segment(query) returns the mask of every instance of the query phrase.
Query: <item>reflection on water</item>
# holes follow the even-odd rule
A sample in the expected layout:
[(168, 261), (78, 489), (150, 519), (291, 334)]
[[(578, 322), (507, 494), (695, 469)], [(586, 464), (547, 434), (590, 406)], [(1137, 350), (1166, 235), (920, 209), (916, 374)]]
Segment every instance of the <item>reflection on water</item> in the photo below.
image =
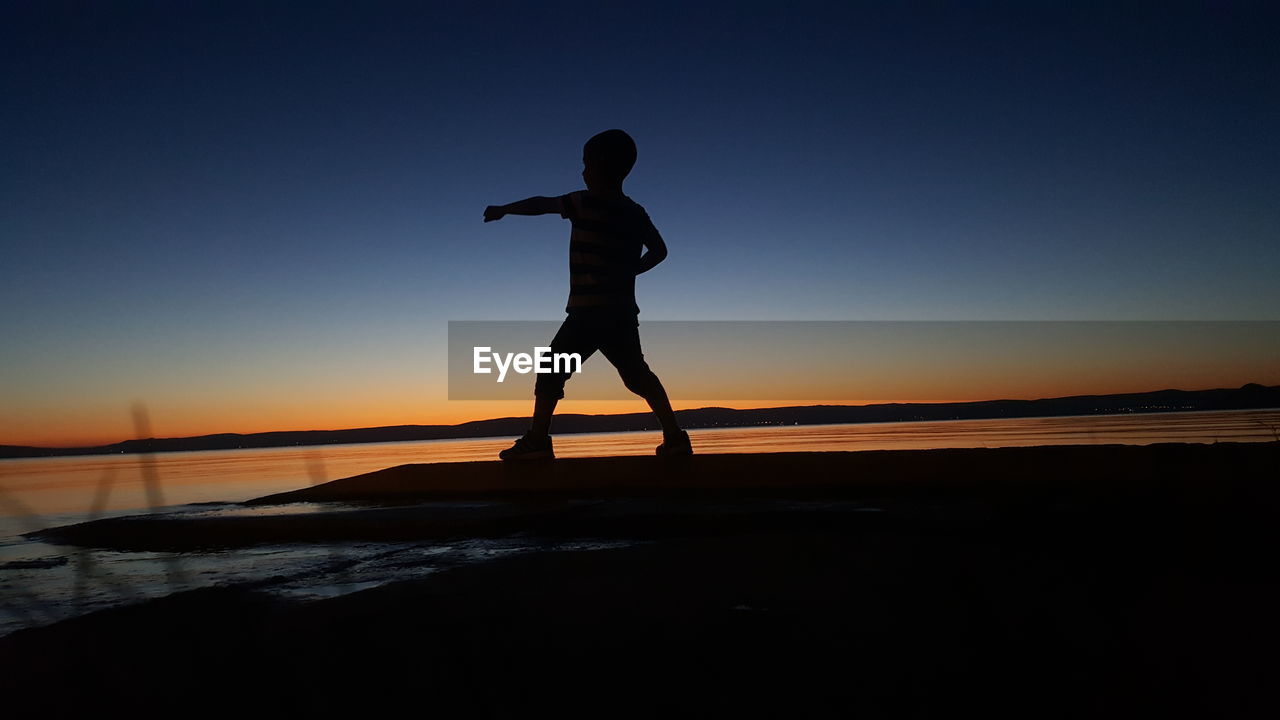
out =
[[(1163, 442), (1271, 441), (1278, 438), (1280, 410), (1265, 410), (862, 424), (813, 426), (771, 426), (690, 431), (696, 452), (711, 453), (999, 447), (1065, 444), (1144, 444)], [(267, 494), (305, 487), (326, 479), (317, 475), (318, 466), (329, 479), (345, 477), (401, 464), (493, 460), (511, 442), (511, 438), (495, 438), (152, 454), (169, 503), (235, 502)], [(104, 476), (114, 476), (104, 507), (108, 515), (147, 507), (137, 454), (0, 461), (0, 488), (7, 498), (19, 500), (29, 511), (45, 517), (42, 525), (52, 524), (50, 515), (84, 516)], [(559, 457), (650, 455), (661, 438), (657, 431), (556, 436), (556, 452)], [(0, 537), (20, 530), (10, 522), (0, 522)], [(12, 502), (0, 506), (0, 515), (15, 516)]]

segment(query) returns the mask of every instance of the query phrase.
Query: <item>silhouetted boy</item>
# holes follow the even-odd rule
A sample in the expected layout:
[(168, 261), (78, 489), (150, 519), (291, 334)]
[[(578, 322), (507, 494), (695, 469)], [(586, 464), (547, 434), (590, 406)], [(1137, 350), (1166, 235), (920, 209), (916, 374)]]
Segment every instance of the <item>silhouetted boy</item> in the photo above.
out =
[[(658, 456), (692, 454), (689, 435), (679, 428), (663, 385), (644, 361), (638, 333), (638, 308), (634, 293), (635, 276), (652, 268), (668, 256), (665, 243), (642, 207), (622, 193), (622, 183), (636, 162), (636, 144), (626, 132), (615, 129), (595, 135), (584, 145), (582, 176), (588, 189), (557, 197), (533, 197), (506, 205), (486, 207), (484, 222), (498, 220), (508, 214), (525, 215), (558, 214), (572, 222), (570, 241), (570, 292), (564, 321), (550, 345), (552, 353), (578, 353), (584, 362), (598, 349), (615, 366), (627, 388), (645, 399), (662, 425), (665, 440), (656, 449)], [(550, 373), (537, 375), (533, 418), (528, 432), (500, 455), (503, 460), (554, 458), (549, 428), (555, 407), (563, 394), (569, 373)]]

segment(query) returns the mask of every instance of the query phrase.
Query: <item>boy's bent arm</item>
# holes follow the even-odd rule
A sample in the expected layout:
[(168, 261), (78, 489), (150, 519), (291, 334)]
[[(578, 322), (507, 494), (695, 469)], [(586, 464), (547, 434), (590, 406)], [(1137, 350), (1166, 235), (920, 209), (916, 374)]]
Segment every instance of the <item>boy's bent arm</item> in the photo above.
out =
[(655, 228), (648, 236), (644, 242), (647, 251), (640, 257), (636, 271), (637, 275), (644, 273), (663, 261), (667, 256), (668, 252), (664, 241)]
[(559, 197), (550, 197), (536, 196), (505, 205), (487, 207), (484, 214), (484, 221), (487, 222), (500, 219), (507, 214), (524, 215), (528, 216), (546, 214), (561, 214), (561, 201)]

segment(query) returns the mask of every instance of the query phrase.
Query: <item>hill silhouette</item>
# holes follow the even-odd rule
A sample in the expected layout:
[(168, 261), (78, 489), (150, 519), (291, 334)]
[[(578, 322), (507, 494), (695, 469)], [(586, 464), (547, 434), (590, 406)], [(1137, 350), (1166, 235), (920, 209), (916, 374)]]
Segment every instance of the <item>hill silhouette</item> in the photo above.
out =
[[(1280, 387), (1249, 383), (1239, 388), (1186, 391), (1171, 389), (1140, 393), (1072, 396), (1031, 400), (996, 400), (953, 403), (903, 403), (860, 405), (822, 405), (748, 409), (710, 407), (677, 411), (681, 426), (688, 429), (724, 428), (776, 425), (809, 425), (1041, 417), (1276, 408), (1280, 406)], [(0, 445), (0, 458), (213, 450), (517, 436), (526, 430), (528, 418), (507, 417), (444, 425), (408, 425), (335, 430), (282, 431), (245, 434), (223, 433), (191, 437), (135, 439), (102, 446), (56, 448)], [(657, 430), (659, 426), (650, 412), (602, 415), (558, 414), (555, 421), (556, 434), (567, 434)]]

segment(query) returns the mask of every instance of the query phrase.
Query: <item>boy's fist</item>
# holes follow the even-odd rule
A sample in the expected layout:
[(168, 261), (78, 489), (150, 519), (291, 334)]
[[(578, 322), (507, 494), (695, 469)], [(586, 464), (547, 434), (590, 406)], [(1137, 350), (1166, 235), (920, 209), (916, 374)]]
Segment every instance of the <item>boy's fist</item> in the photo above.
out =
[(498, 220), (505, 216), (505, 209), (501, 206), (494, 206), (487, 206), (484, 212), (484, 222), (488, 222)]

